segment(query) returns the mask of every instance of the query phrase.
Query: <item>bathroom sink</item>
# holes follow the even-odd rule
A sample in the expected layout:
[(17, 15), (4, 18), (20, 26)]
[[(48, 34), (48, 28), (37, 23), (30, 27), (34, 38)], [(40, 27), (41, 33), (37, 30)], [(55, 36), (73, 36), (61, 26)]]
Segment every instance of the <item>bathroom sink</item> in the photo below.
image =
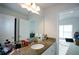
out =
[(33, 49), (40, 49), (44, 47), (44, 45), (42, 44), (35, 44), (30, 47)]

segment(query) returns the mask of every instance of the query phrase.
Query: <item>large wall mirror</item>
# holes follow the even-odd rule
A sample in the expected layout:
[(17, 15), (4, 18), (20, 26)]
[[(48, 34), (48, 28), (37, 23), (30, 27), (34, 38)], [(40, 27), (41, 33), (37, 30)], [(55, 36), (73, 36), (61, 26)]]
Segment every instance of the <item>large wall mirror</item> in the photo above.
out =
[(0, 14), (0, 43), (2, 43), (7, 39), (9, 39), (11, 42), (16, 43), (20, 41), (21, 40), (23, 40), (27, 39), (31, 40), (30, 37), (30, 33), (35, 33), (36, 36), (40, 36), (41, 37), (44, 33), (45, 29), (44, 28), (45, 24), (44, 26), (44, 20), (42, 16), (38, 15), (30, 15), (30, 17), (26, 19), (19, 17), (20, 18), (17, 17), (4, 14)]
[(24, 19), (20, 18), (19, 21), (19, 40), (24, 40), (29, 39), (30, 42), (32, 40), (30, 34), (31, 36), (31, 32), (32, 33), (36, 34), (33, 36), (42, 36), (43, 35), (45, 30), (44, 29), (44, 20), (42, 16), (38, 15), (30, 15), (28, 19)]

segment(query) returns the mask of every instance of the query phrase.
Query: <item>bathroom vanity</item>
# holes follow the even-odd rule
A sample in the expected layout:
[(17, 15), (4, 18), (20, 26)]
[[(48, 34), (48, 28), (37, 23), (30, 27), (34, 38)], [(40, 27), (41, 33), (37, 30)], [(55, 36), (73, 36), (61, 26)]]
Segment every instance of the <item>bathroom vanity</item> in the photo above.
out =
[[(47, 38), (49, 39), (45, 39), (39, 42), (31, 42), (28, 46), (24, 47), (23, 47), (19, 49), (20, 55), (37, 55), (46, 54), (45, 50), (46, 52), (49, 48), (51, 48), (49, 49), (54, 48), (50, 46), (53, 45), (56, 41), (56, 39), (54, 38)], [(45, 46), (43, 48), (39, 49), (34, 49), (30, 48), (33, 47), (31, 46), (35, 44), (43, 44)], [(16, 52), (16, 50), (14, 50), (9, 54), (14, 55), (18, 55)], [(55, 51), (54, 50), (54, 52), (55, 52)], [(44, 52), (45, 52), (45, 53), (44, 54)], [(49, 53), (48, 54), (49, 56)]]

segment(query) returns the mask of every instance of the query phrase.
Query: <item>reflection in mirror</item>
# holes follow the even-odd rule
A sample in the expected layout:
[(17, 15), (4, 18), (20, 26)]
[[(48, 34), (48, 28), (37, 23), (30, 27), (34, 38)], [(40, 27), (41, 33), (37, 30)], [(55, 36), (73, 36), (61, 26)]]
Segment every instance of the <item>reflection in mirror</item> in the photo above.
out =
[(14, 43), (14, 21), (15, 17), (13, 16), (8, 15), (4, 14), (0, 14), (0, 42), (3, 46), (4, 44), (4, 43), (6, 40), (7, 38), (10, 42)]
[(26, 40), (28, 40), (30, 42), (34, 39), (32, 38), (36, 39), (34, 38), (38, 38), (38, 40), (40, 36), (41, 40), (44, 33), (44, 21), (42, 17), (38, 15), (31, 15), (31, 17), (30, 15), (28, 19), (19, 19), (19, 41)]

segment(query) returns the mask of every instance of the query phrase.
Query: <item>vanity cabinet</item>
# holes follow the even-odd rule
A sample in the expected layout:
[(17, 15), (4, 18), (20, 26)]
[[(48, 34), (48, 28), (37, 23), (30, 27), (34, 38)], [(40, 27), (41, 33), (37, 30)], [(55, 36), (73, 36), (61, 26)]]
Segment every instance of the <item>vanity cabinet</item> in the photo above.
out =
[(54, 43), (41, 55), (55, 55), (56, 53), (56, 43)]

